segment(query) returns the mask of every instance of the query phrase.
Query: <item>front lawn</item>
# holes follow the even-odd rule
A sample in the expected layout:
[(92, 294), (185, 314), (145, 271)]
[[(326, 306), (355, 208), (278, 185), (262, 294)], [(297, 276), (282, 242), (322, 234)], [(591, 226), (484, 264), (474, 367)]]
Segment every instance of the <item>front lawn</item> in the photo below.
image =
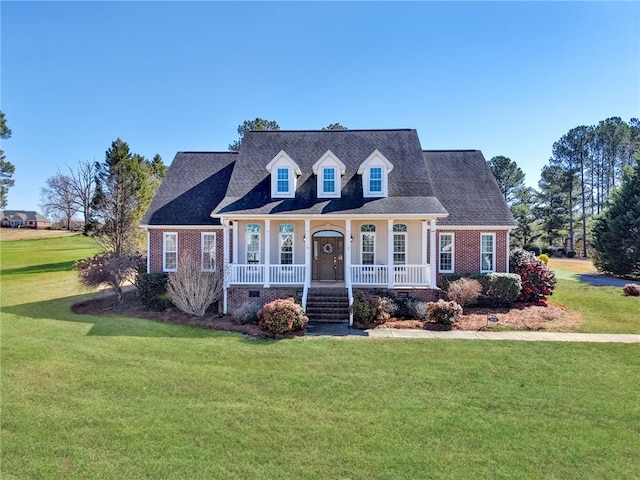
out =
[(70, 304), (80, 299), (69, 259), (87, 256), (96, 249), (90, 240), (74, 236), (67, 244), (2, 242), (2, 420), (1, 478), (134, 478), (379, 479), (450, 478), (532, 479), (635, 478), (640, 470), (640, 408), (637, 399), (640, 376), (640, 344), (586, 344), (436, 340), (387, 340), (301, 339), (278, 341), (249, 341), (238, 335), (117, 316), (80, 316), (70, 313)]
[(593, 333), (640, 333), (640, 297), (625, 297), (621, 287), (598, 287), (579, 281), (579, 274), (593, 274), (594, 270), (590, 261), (581, 259), (553, 259), (549, 262), (558, 279), (558, 285), (550, 300), (563, 305), (573, 310), (579, 311), (582, 317), (582, 324), (577, 331)]

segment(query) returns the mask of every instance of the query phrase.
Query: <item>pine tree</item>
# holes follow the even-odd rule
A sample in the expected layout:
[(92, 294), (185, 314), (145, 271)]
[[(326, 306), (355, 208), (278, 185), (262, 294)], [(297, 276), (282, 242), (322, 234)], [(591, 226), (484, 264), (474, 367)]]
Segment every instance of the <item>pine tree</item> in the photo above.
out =
[(627, 167), (624, 172), (621, 188), (612, 191), (607, 209), (594, 222), (592, 229), (592, 244), (594, 251), (594, 263), (599, 271), (616, 275), (636, 278), (640, 278), (640, 153), (636, 153), (635, 157), (636, 163), (635, 168)]

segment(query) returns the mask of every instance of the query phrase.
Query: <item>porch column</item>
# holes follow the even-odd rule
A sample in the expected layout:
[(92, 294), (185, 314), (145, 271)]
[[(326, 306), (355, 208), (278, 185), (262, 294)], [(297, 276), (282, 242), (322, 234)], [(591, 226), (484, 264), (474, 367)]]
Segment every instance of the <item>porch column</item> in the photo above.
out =
[(506, 273), (510, 273), (510, 266), (509, 262), (510, 254), (510, 230), (507, 230), (506, 235), (506, 262), (505, 271)]
[(430, 278), (430, 288), (436, 288), (436, 283), (437, 279), (436, 275), (437, 271), (436, 256), (436, 222), (433, 218), (430, 222), (430, 243), (429, 247), (430, 253)]
[(393, 272), (394, 268), (393, 263), (393, 254), (394, 250), (393, 239), (393, 227), (394, 219), (388, 219), (388, 227), (387, 232), (388, 236), (387, 261), (387, 276), (388, 288), (393, 288), (394, 284), (394, 277)]
[(310, 219), (305, 219), (304, 235), (305, 253), (305, 285), (310, 287), (312, 270), (311, 255), (311, 240)]
[(351, 242), (352, 244), (351, 237), (351, 219), (346, 219), (345, 222), (345, 258), (344, 262), (345, 270), (345, 284), (348, 289), (351, 285)]
[(245, 262), (240, 262), (238, 257), (239, 247), (239, 241), (238, 243), (239, 235), (239, 228), (238, 221), (234, 219), (233, 223), (232, 252), (232, 262), (237, 264), (238, 263), (247, 263)]
[[(421, 223), (421, 265), (428, 265), (428, 254), (427, 249), (428, 245), (427, 238), (428, 224), (424, 219)], [(423, 273), (421, 276), (421, 282), (425, 282), (430, 281), (430, 277), (426, 279), (426, 275)]]
[(264, 252), (264, 267), (265, 271), (264, 278), (264, 288), (270, 288), (270, 223), (270, 219), (265, 219), (265, 229)]
[(229, 270), (229, 221), (223, 220), (223, 287), (223, 314), (228, 314), (228, 292), (229, 278), (228, 276)]

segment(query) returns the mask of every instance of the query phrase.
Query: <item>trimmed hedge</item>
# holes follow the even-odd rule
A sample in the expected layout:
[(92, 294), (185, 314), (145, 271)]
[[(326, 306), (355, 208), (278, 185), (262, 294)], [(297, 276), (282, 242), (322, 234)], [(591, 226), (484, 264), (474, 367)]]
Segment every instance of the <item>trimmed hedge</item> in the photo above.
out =
[(168, 278), (168, 274), (164, 272), (156, 273), (144, 273), (139, 276), (138, 283), (138, 292), (142, 303), (151, 310), (158, 311), (163, 311), (172, 305), (167, 290)]
[(482, 287), (482, 293), (473, 305), (487, 307), (512, 306), (519, 294), (522, 288), (521, 279), (519, 275), (511, 273), (492, 273), (488, 274), (451, 274), (443, 275), (440, 288), (444, 291), (448, 290), (450, 284), (462, 278), (466, 278), (478, 281)]

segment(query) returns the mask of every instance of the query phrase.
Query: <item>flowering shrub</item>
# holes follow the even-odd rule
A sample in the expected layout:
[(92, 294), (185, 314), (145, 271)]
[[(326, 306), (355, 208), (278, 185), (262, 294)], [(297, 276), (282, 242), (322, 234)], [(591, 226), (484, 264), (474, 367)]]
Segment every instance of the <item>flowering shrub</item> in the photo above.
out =
[(510, 271), (519, 275), (522, 280), (522, 287), (517, 300), (524, 302), (536, 302), (543, 299), (546, 295), (551, 295), (557, 283), (555, 275), (547, 266), (544, 262), (539, 259), (532, 253), (519, 249), (517, 249), (511, 252), (510, 259)]
[(452, 325), (459, 318), (463, 311), (462, 307), (454, 301), (445, 301), (441, 299), (436, 302), (431, 302), (427, 303), (428, 312), (428, 320), (434, 321), (436, 323), (446, 325)]
[(624, 286), (623, 289), (625, 296), (640, 296), (640, 285), (629, 283)]
[(387, 299), (376, 295), (371, 295), (365, 292), (358, 291), (355, 295), (354, 301), (351, 307), (351, 310), (354, 316), (354, 320), (359, 323), (368, 324), (370, 323), (383, 324), (390, 318), (390, 314)]
[(547, 254), (543, 253), (538, 256), (539, 259), (545, 263), (545, 265), (548, 265), (549, 261), (549, 257)]
[(291, 298), (287, 299), (277, 299), (265, 305), (257, 314), (259, 321), (259, 327), (274, 334), (285, 334), (303, 330), (308, 321), (308, 317), (305, 316), (304, 309)]
[(463, 307), (466, 305), (475, 303), (482, 292), (483, 288), (479, 281), (477, 280), (466, 278), (462, 278), (451, 283), (447, 290), (447, 294), (448, 298)]

